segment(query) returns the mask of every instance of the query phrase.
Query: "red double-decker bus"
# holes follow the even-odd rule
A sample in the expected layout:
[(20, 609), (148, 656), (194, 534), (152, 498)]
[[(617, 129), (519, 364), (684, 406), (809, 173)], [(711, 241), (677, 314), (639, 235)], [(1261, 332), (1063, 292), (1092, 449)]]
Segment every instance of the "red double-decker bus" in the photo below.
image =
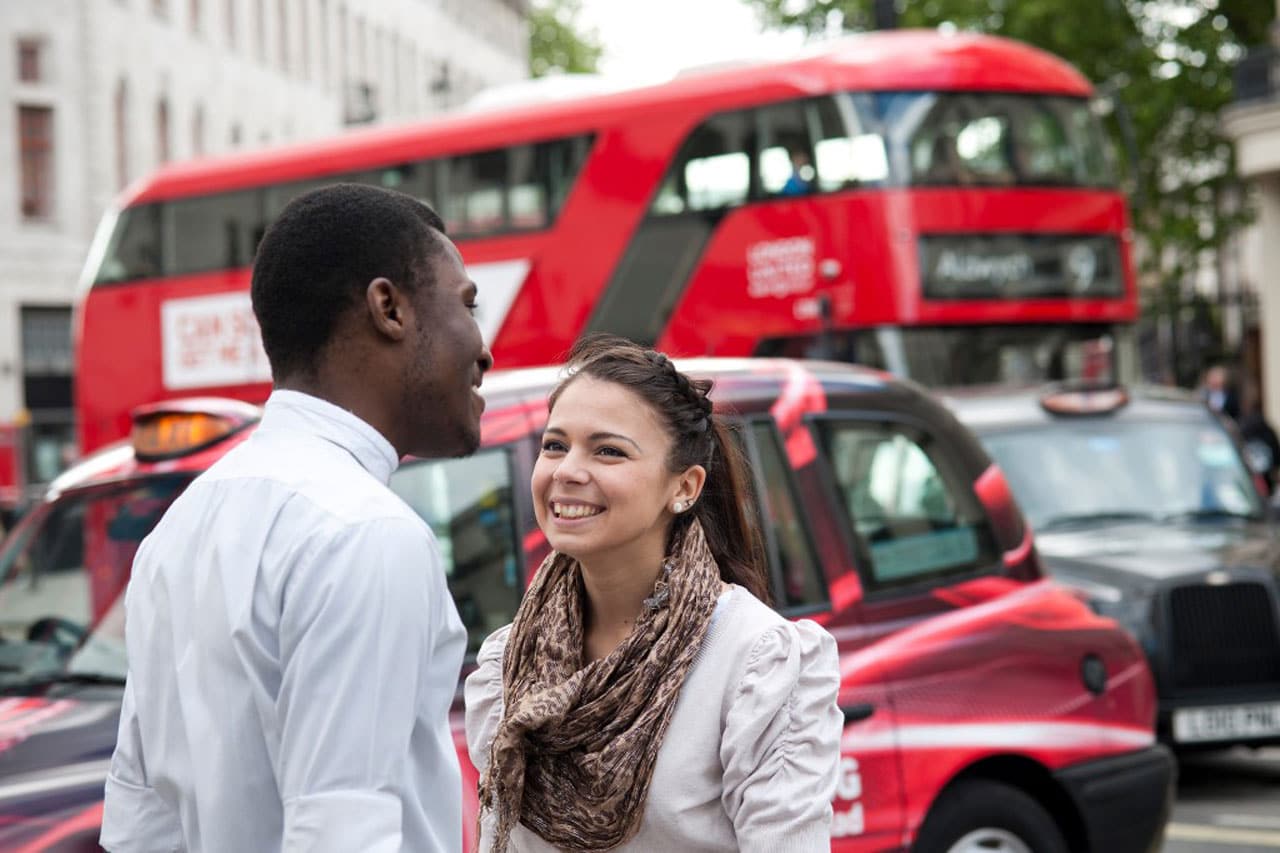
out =
[(556, 362), (579, 334), (599, 329), (619, 333), (677, 354), (825, 356), (875, 365), (932, 385), (1064, 377), (1106, 371), (1125, 379), (1136, 300), (1126, 209), (1106, 137), (1091, 109), (1091, 85), (1067, 63), (1023, 44), (980, 35), (905, 31), (857, 36), (824, 45), (795, 60), (686, 75), (665, 84), (584, 98), (470, 113), (241, 156), (169, 166), (131, 189), (105, 217), (87, 264), (79, 325), (77, 394), (83, 452), (127, 434), (133, 405), (196, 393), (264, 400), (270, 379), (248, 300), (249, 267), (258, 238), (289, 198), (318, 185), (351, 180), (393, 187), (428, 201), (441, 212), (480, 289), (480, 323), (500, 367)]

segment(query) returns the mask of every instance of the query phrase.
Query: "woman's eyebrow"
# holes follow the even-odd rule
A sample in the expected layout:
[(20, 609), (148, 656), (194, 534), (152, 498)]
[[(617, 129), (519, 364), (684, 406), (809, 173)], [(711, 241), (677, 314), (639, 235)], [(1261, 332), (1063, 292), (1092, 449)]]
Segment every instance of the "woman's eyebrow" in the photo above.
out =
[[(626, 442), (630, 444), (639, 452), (643, 452), (641, 447), (632, 439), (624, 435), (616, 433), (604, 431), (599, 431), (588, 435), (589, 440), (596, 442), (604, 440), (618, 440)], [(564, 431), (556, 427), (547, 427), (544, 431), (544, 435), (554, 435), (562, 437), (567, 436)]]

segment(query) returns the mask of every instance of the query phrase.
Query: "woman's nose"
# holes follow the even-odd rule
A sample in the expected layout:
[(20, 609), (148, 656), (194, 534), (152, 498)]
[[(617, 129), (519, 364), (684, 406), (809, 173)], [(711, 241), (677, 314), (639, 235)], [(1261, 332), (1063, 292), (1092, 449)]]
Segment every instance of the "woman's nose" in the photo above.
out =
[(557, 482), (567, 482), (580, 483), (585, 481), (587, 477), (586, 469), (579, 461), (574, 453), (570, 452), (561, 459), (553, 472), (553, 479)]

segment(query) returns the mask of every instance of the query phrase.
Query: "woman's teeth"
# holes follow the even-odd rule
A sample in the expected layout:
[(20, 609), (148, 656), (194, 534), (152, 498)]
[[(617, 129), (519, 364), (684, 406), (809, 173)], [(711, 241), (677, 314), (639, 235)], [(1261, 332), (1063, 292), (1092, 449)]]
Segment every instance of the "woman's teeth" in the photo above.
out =
[(583, 505), (570, 505), (554, 503), (552, 505), (553, 512), (557, 518), (574, 519), (583, 518), (601, 513), (602, 509), (595, 507)]

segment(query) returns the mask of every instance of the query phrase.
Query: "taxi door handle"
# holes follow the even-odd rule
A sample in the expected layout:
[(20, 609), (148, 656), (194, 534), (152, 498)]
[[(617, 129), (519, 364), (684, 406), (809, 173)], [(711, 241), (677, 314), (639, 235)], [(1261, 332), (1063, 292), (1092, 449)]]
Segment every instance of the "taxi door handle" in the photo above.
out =
[(875, 711), (874, 705), (870, 703), (860, 703), (851, 705), (841, 706), (840, 709), (844, 717), (845, 724), (863, 721), (867, 719), (873, 715)]

